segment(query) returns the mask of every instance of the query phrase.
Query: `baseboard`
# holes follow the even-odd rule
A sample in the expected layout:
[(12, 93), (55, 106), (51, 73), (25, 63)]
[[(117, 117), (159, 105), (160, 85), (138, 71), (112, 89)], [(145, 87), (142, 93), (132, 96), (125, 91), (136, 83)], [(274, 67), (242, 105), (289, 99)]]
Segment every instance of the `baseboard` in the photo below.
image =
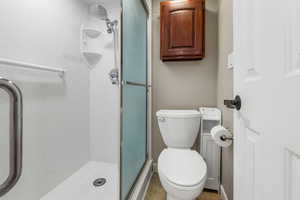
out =
[(153, 172), (152, 167), (152, 160), (148, 160), (143, 170), (143, 171), (140, 176), (132, 193), (129, 198), (129, 200), (143, 200), (144, 197), (148, 187), (149, 183), (151, 177)]
[(228, 200), (228, 198), (225, 190), (222, 184), (220, 187), (220, 190), (221, 200)]

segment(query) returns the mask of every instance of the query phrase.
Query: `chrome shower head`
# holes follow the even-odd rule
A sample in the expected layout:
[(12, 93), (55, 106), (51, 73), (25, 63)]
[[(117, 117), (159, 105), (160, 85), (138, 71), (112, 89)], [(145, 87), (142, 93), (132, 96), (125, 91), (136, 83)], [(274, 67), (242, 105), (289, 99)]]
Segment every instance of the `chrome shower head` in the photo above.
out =
[(91, 5), (90, 9), (90, 13), (93, 17), (97, 18), (106, 22), (107, 30), (108, 33), (112, 33), (116, 30), (114, 30), (118, 23), (117, 20), (113, 21), (112, 21), (108, 18), (108, 14), (106, 8), (103, 6), (99, 4), (94, 4), (96, 5)]

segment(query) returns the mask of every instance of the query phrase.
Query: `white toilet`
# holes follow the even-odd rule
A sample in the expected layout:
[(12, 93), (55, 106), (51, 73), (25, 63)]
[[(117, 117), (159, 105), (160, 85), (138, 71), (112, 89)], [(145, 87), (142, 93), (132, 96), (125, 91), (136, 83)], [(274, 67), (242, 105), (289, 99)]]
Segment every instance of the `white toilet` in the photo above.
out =
[(158, 171), (160, 180), (167, 193), (167, 200), (195, 200), (200, 194), (204, 187), (207, 175), (207, 167), (205, 162), (199, 153), (190, 149), (193, 145), (197, 137), (200, 124), (200, 113), (195, 110), (161, 110), (156, 113), (159, 124), (160, 131), (164, 141), (167, 146), (160, 155), (158, 161)]

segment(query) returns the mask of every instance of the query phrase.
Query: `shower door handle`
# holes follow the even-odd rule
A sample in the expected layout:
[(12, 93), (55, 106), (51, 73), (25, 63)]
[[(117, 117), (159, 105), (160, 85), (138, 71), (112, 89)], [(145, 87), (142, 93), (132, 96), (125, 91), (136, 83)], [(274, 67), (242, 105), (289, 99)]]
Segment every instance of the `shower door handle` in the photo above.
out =
[(127, 81), (122, 81), (122, 85), (126, 85), (137, 86), (150, 88), (152, 86), (150, 85), (149, 85), (142, 83)]
[(128, 81), (124, 81), (124, 85), (129, 85), (136, 86), (147, 87), (147, 84), (140, 83)]
[[(9, 80), (0, 77), (0, 88), (7, 92), (9, 96), (10, 106), (10, 118), (9, 123), (10, 127), (9, 138), (9, 172), (8, 176), (4, 182), (0, 186), (0, 197), (4, 196), (7, 193), (15, 186), (19, 179), (21, 175), (22, 171), (22, 118), (23, 109), (22, 100), (22, 95), (21, 91), (16, 84)], [(3, 163), (3, 161), (0, 162)]]

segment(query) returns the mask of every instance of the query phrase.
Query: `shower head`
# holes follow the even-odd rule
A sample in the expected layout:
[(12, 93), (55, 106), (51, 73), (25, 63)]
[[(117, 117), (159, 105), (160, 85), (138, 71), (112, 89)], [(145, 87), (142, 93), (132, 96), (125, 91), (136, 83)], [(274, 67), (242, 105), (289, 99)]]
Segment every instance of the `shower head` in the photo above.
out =
[(96, 18), (97, 18), (106, 22), (107, 30), (108, 33), (112, 33), (114, 32), (116, 27), (118, 23), (117, 20), (112, 21), (108, 18), (108, 14), (106, 8), (103, 6), (99, 4), (94, 4), (96, 5), (91, 5), (90, 10), (90, 15), (91, 15)]

